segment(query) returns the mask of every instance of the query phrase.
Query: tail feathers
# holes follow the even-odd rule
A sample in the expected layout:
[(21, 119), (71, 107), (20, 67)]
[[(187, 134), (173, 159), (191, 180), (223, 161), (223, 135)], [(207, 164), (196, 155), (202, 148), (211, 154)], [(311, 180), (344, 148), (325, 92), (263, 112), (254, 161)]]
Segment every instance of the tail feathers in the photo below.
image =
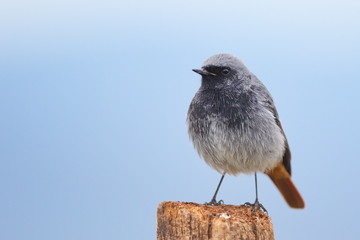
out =
[(276, 168), (266, 173), (274, 183), (279, 190), (286, 201), (290, 207), (299, 209), (303, 209), (305, 207), (305, 203), (303, 199), (292, 181), (290, 175), (286, 170), (283, 164), (279, 163)]

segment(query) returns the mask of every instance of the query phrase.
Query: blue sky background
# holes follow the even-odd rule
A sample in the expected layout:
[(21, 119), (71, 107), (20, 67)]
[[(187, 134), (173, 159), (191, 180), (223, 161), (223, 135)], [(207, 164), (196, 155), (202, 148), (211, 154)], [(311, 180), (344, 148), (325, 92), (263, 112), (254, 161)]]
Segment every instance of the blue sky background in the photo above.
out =
[[(200, 83), (200, 77), (191, 71), (213, 54), (223, 52), (235, 54), (265, 83), (275, 99), (292, 151), (293, 179), (307, 203), (306, 210), (294, 210), (289, 208), (267, 176), (259, 176), (260, 200), (268, 210), (275, 228), (276, 239), (354, 239), (358, 237), (360, 164), (358, 153), (359, 148), (360, 96), (360, 3), (356, 1), (200, 1), (69, 1), (23, 1), (13, 0), (0, 2), (0, 191), (0, 239), (14, 240), (137, 239), (155, 239), (156, 207), (162, 201), (190, 201), (202, 203), (210, 200), (220, 176), (200, 160), (187, 137), (185, 121), (188, 106)], [(238, 177), (226, 177), (218, 197), (230, 204), (238, 204), (254, 200), (253, 176), (242, 175)]]

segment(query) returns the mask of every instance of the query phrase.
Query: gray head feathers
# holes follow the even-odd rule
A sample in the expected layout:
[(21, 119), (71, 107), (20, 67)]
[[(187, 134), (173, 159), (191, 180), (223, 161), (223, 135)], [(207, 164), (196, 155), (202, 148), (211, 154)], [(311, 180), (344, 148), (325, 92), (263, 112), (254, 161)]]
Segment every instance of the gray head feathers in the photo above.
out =
[(223, 54), (218, 54), (214, 55), (209, 58), (203, 63), (202, 68), (205, 68), (210, 66), (223, 67), (228, 67), (238, 72), (249, 72), (249, 70), (247, 68), (240, 59), (230, 54), (222, 53)]

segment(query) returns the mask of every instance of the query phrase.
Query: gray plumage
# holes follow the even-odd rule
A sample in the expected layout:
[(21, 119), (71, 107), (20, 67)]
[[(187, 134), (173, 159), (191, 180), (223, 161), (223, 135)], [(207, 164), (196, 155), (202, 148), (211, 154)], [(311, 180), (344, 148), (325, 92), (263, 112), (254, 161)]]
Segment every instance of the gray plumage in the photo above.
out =
[(221, 174), (226, 173), (233, 175), (241, 173), (252, 173), (258, 171), (264, 172), (273, 169), (281, 160), (290, 174), (290, 153), (287, 141), (281, 126), (272, 97), (261, 81), (253, 74), (247, 68), (239, 59), (229, 54), (217, 54), (205, 61), (201, 70), (193, 70), (202, 75), (202, 82), (189, 107), (187, 119), (189, 136), (202, 159)]

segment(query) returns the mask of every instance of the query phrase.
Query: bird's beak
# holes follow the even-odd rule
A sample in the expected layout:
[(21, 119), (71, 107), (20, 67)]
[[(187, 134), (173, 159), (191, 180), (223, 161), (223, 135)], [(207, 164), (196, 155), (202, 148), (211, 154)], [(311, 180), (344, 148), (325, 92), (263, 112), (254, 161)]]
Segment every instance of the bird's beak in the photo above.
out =
[(218, 76), (214, 73), (212, 73), (205, 70), (197, 69), (193, 69), (191, 70), (203, 76)]

